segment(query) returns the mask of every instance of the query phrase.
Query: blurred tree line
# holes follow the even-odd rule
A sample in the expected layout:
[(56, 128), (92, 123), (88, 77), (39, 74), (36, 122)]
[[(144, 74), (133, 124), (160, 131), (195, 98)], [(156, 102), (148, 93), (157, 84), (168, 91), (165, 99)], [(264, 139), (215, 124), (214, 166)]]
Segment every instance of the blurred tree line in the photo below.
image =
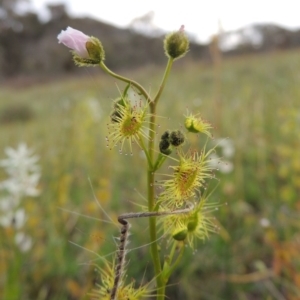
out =
[[(148, 64), (159, 64), (165, 61), (165, 57), (162, 48), (163, 35), (159, 36), (146, 36), (137, 32), (134, 28), (122, 29), (88, 18), (71, 18), (67, 13), (64, 5), (48, 5), (51, 16), (48, 22), (41, 22), (36, 13), (30, 12), (21, 15), (16, 13), (18, 4), (31, 0), (0, 0), (0, 78), (8, 78), (20, 76), (47, 78), (69, 73), (75, 74), (81, 71), (75, 66), (65, 48), (57, 43), (57, 34), (68, 26), (78, 29), (89, 35), (100, 38), (106, 51), (106, 63), (110, 68), (115, 69), (139, 67)], [(231, 55), (293, 47), (300, 45), (300, 30), (292, 32), (274, 25), (255, 26), (261, 37), (260, 45), (254, 44), (248, 33), (241, 30), (237, 33), (241, 35), (239, 46), (224, 54)], [(195, 43), (191, 43), (188, 59), (195, 59), (210, 60), (209, 45), (202, 45)]]
[[(24, 15), (19, 15), (14, 12), (16, 5), (25, 0), (0, 0), (0, 78), (14, 77), (19, 75), (46, 76), (54, 76), (65, 73), (73, 73), (80, 72), (71, 60), (68, 51), (57, 42), (57, 35), (68, 26), (75, 28), (82, 31), (87, 34), (100, 38), (106, 51), (106, 63), (110, 68), (115, 69), (144, 66), (148, 63), (157, 64), (165, 61), (165, 57), (162, 44), (163, 36), (157, 37), (148, 37), (139, 33), (132, 29), (120, 29), (110, 25), (88, 18), (71, 18), (67, 13), (64, 5), (49, 5), (48, 8), (51, 14), (51, 18), (48, 22), (44, 23), (40, 21), (37, 14), (33, 13), (27, 13)], [(191, 44), (192, 57), (197, 58), (207, 54), (206, 46)]]
[(238, 39), (238, 43), (235, 48), (230, 50), (225, 53), (228, 55), (233, 55), (249, 53), (258, 52), (267, 52), (277, 50), (281, 50), (299, 47), (300, 45), (300, 29), (293, 31), (284, 28), (274, 24), (254, 24), (243, 28), (222, 34), (222, 39), (229, 39), (234, 36)]

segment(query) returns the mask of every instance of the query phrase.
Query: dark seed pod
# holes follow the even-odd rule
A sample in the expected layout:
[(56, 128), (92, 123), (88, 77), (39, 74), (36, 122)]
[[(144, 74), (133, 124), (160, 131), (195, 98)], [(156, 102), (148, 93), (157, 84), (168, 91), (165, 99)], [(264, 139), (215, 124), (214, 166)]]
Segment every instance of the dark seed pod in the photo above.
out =
[(161, 137), (162, 140), (168, 140), (170, 136), (170, 132), (168, 131), (166, 131), (166, 133), (165, 131)]
[(169, 140), (171, 144), (172, 145), (176, 147), (177, 147), (182, 144), (183, 144), (185, 139), (184, 135), (181, 131), (177, 130), (178, 131), (172, 131), (170, 135), (170, 139)]
[(160, 152), (166, 155), (170, 155), (172, 153), (172, 149), (170, 143), (166, 140), (162, 139), (159, 144), (159, 146)]

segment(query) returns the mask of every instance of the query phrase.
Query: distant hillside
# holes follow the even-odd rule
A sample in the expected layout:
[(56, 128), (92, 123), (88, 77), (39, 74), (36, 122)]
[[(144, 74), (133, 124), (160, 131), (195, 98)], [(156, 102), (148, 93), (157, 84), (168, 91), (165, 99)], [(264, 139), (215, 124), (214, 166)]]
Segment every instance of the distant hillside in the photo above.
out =
[[(106, 64), (114, 70), (131, 67), (132, 68), (143, 66), (147, 64), (159, 64), (166, 61), (163, 49), (163, 36), (155, 37), (146, 36), (129, 29), (122, 29), (88, 18), (72, 18), (68, 16), (63, 5), (54, 5), (49, 6), (52, 16), (50, 21), (42, 24), (35, 13), (31, 13), (24, 16), (13, 15), (9, 18), (0, 16), (0, 78), (10, 78), (18, 76), (45, 78), (66, 74), (75, 74), (81, 72), (74, 64), (67, 49), (57, 42), (57, 35), (68, 26), (81, 30), (88, 35), (92, 35), (99, 38), (103, 44), (106, 52)], [(250, 28), (244, 28), (235, 32), (224, 33), (217, 41), (224, 51), (223, 56), (288, 48), (300, 46), (300, 30), (293, 32), (274, 25), (257, 25)], [(191, 43), (189, 52), (187, 56), (189, 59), (210, 60), (210, 55), (216, 47), (216, 40), (210, 45), (203, 45)]]
[(239, 54), (253, 52), (264, 52), (281, 49), (281, 50), (286, 49), (294, 48), (300, 46), (300, 29), (293, 31), (286, 29), (274, 24), (254, 24), (235, 31), (225, 32), (222, 36), (220, 43), (221, 48), (228, 54)]
[[(78, 29), (89, 35), (97, 37), (101, 40), (106, 52), (106, 64), (113, 69), (117, 69), (131, 67), (138, 67), (147, 64), (158, 64), (166, 60), (163, 48), (163, 37), (148, 37), (128, 29), (120, 29), (110, 25), (88, 18), (70, 18), (65, 12), (63, 7), (59, 6), (52, 6), (52, 19), (48, 22), (44, 24), (39, 21), (37, 15), (31, 14), (16, 17), (13, 24), (0, 23), (0, 77), (4, 78), (23, 75), (54, 76), (58, 74), (79, 72), (79, 68), (74, 65), (68, 50), (57, 42), (57, 35), (68, 26)], [(207, 47), (196, 44), (191, 44), (189, 56), (195, 58), (200, 59), (208, 55), (208, 51)]]

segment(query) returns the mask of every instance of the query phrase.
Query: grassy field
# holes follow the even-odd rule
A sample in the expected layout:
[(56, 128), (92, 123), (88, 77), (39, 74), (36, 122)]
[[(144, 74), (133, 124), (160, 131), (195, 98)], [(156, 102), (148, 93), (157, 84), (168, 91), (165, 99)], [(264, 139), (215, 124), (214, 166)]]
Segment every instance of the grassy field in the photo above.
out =
[[(215, 214), (221, 229), (219, 234), (212, 235), (206, 243), (199, 242), (196, 253), (188, 250), (179, 268), (172, 278), (168, 291), (169, 299), (210, 299), (215, 300), (228, 299), (300, 299), (300, 73), (300, 50), (290, 52), (284, 52), (236, 58), (224, 61), (216, 71), (209, 65), (188, 62), (174, 67), (159, 106), (158, 114), (167, 118), (159, 118), (160, 125), (157, 129), (158, 137), (167, 129), (181, 128), (187, 110), (199, 113), (214, 125), (214, 137), (230, 142), (233, 155), (227, 155), (226, 149), (217, 146), (217, 152), (233, 169), (217, 173), (217, 179), (211, 184), (217, 186), (212, 198), (221, 205)], [(5, 158), (4, 148), (11, 147), (15, 148), (23, 141), (40, 157), (39, 163), (42, 170), (38, 197), (25, 197), (20, 204), (26, 210), (27, 220), (21, 230), (32, 238), (32, 245), (28, 251), (22, 251), (14, 242), (17, 230), (14, 226), (0, 226), (0, 298), (5, 300), (88, 299), (87, 293), (100, 281), (94, 265), (101, 264), (101, 257), (113, 252), (116, 247), (112, 236), (117, 236), (119, 228), (116, 224), (117, 214), (138, 210), (134, 203), (144, 203), (145, 185), (144, 159), (136, 148), (133, 156), (118, 154), (117, 149), (110, 150), (106, 146), (107, 124), (112, 107), (112, 100), (118, 97), (123, 85), (99, 71), (98, 77), (83, 69), (85, 77), (65, 80), (30, 87), (0, 86), (0, 160)], [(142, 247), (129, 253), (129, 278), (152, 277), (148, 247)], [(156, 91), (164, 68), (148, 68), (125, 74), (143, 84), (151, 93)], [(148, 243), (143, 230), (147, 225), (147, 221), (132, 221), (131, 249)], [(205, 141), (198, 137), (188, 141), (190, 147), (202, 145)], [(114, 222), (108, 223), (95, 198), (99, 201)], [(0, 180), (5, 180), (7, 175), (1, 169)], [(139, 264), (134, 263), (138, 256)]]

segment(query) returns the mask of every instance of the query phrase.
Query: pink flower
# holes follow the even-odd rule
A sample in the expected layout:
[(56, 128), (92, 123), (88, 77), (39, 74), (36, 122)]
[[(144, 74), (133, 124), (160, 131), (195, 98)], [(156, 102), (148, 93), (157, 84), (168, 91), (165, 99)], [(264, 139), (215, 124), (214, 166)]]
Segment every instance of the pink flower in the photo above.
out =
[(62, 30), (61, 33), (57, 36), (59, 44), (60, 43), (62, 43), (69, 48), (75, 51), (80, 57), (85, 58), (89, 58), (89, 56), (88, 52), (86, 48), (86, 42), (90, 40), (90, 37), (86, 35), (82, 32), (78, 30), (71, 28), (72, 27), (67, 27), (66, 31)]

